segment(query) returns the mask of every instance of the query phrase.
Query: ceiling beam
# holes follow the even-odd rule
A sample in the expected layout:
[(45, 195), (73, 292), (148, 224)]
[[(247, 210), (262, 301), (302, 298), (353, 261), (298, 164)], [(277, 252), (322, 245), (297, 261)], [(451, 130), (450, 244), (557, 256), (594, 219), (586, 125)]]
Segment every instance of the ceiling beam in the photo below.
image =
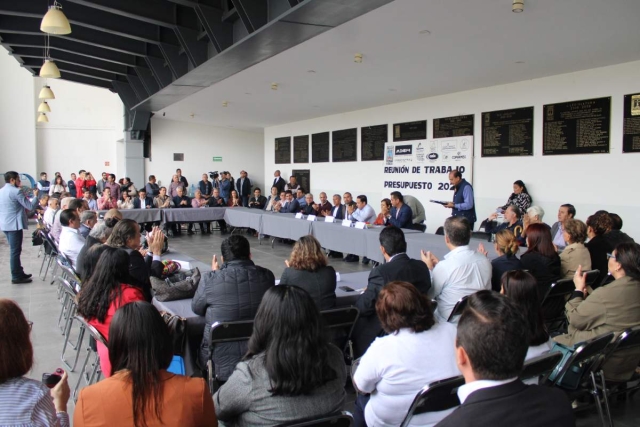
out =
[[(93, 69), (110, 73), (123, 75), (127, 75), (127, 68), (126, 66), (100, 60), (62, 51), (52, 50), (51, 52), (51, 59), (58, 63), (67, 63)], [(42, 49), (36, 48), (18, 47), (14, 47), (10, 55), (22, 58), (37, 58), (42, 64)]]
[[(61, 62), (56, 64), (61, 72), (61, 74), (68, 72), (79, 74), (107, 81), (115, 80), (117, 79), (116, 74), (109, 73), (68, 63)], [(22, 58), (24, 66), (34, 69), (42, 67), (42, 61), (36, 58)]]
[[(148, 0), (65, 0), (65, 12), (67, 3), (72, 3), (122, 17), (128, 18), (154, 25), (172, 28), (177, 24), (176, 17), (178, 5), (166, 1)], [(118, 19), (112, 16), (111, 19)]]
[(223, 10), (212, 7), (190, 0), (167, 0), (173, 3), (193, 8), (206, 34), (216, 50), (218, 54), (233, 44), (233, 25), (227, 22), (223, 22)]
[[(97, 79), (90, 77), (79, 75), (71, 73), (67, 73), (60, 79), (77, 83), (85, 84), (97, 87), (108, 89), (113, 92), (113, 87), (112, 83), (103, 80)], [(35, 74), (33, 75), (37, 77), (39, 69), (29, 69)]]
[(254, 32), (268, 22), (268, 4), (267, 0), (231, 0), (249, 34)]
[(112, 87), (120, 97), (127, 110), (131, 110), (133, 106), (135, 106), (138, 101), (137, 95), (132, 88), (130, 84), (122, 82), (116, 81), (112, 81)]

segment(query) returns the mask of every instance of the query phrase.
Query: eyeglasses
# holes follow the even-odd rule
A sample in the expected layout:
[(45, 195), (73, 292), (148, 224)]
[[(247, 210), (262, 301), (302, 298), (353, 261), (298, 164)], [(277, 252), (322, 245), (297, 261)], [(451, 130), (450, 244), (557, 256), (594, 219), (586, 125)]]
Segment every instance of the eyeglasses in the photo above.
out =
[(611, 259), (609, 258), (616, 260), (616, 256), (610, 253), (607, 253), (607, 259)]
[(31, 331), (33, 326), (33, 322), (31, 321), (27, 321), (29, 328), (30, 332)]

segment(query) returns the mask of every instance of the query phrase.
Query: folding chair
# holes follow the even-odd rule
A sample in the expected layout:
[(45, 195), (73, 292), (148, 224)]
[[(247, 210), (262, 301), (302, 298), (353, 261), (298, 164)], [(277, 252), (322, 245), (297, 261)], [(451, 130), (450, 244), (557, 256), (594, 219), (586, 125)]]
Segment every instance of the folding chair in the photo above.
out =
[[(57, 256), (59, 252), (56, 244), (53, 239), (48, 232), (41, 230), (42, 235), (44, 239), (43, 246), (44, 250), (44, 254), (39, 274), (40, 279), (43, 281), (45, 280), (49, 269)], [(45, 268), (44, 275), (42, 273), (43, 268)]]
[(466, 383), (463, 376), (459, 376), (434, 382), (424, 387), (418, 392), (411, 405), (400, 427), (407, 427), (413, 416), (428, 412), (432, 412), (441, 411), (453, 408), (460, 405), (460, 402), (457, 393), (458, 388)]
[(544, 384), (547, 380), (549, 376), (554, 370), (562, 359), (562, 354), (558, 352), (553, 352), (533, 358), (525, 362), (522, 373), (520, 374), (519, 378), (523, 381), (536, 378), (538, 379), (539, 384)]
[[(571, 294), (576, 289), (572, 279), (562, 279), (551, 284), (542, 301), (542, 309), (544, 318), (549, 332), (565, 332), (567, 328), (567, 320), (565, 312), (565, 308), (566, 302)], [(587, 285), (591, 284), (596, 280), (599, 275), (599, 270), (591, 270), (585, 272), (587, 275)]]
[(458, 300), (452, 310), (447, 320), (447, 322), (451, 322), (453, 321), (455, 317), (459, 316), (463, 313), (462, 312), (466, 306), (466, 302), (469, 296), (467, 295)]
[(226, 322), (215, 322), (211, 327), (209, 339), (209, 349), (210, 355), (207, 364), (209, 391), (213, 394), (215, 390), (214, 387), (219, 383), (219, 379), (216, 377), (213, 362), (214, 348), (216, 344), (245, 341), (251, 337), (253, 330), (253, 320), (246, 321)]
[(359, 316), (359, 310), (355, 307), (351, 306), (351, 307), (340, 308), (322, 311), (321, 314), (325, 322), (326, 327), (332, 332), (331, 336), (333, 337), (335, 343), (344, 353), (347, 352), (349, 361), (353, 361), (354, 357), (351, 336), (354, 326)]
[[(81, 326), (79, 330), (77, 339), (74, 344), (70, 339), (70, 334), (75, 317), (77, 313), (77, 304), (76, 302), (77, 292), (74, 286), (70, 284), (67, 280), (57, 276), (54, 280), (58, 281), (63, 293), (63, 306), (62, 310), (65, 314), (65, 322), (63, 330), (64, 342), (61, 354), (61, 360), (68, 369), (73, 372), (77, 364), (84, 335), (84, 328)], [(65, 354), (68, 344), (76, 353), (73, 364), (71, 366), (65, 359)]]
[(346, 411), (343, 411), (339, 414), (324, 417), (304, 420), (291, 423), (281, 424), (275, 427), (352, 427), (353, 419), (352, 414)]
[[(89, 344), (86, 350), (86, 357), (81, 370), (75, 387), (73, 393), (73, 397), (74, 403), (77, 402), (78, 395), (82, 381), (84, 380), (86, 385), (91, 385), (99, 381), (102, 372), (100, 366), (100, 358), (96, 348), (95, 351), (91, 344), (91, 340), (89, 340)], [(81, 316), (75, 316), (75, 320), (79, 322), (84, 329), (88, 332), (91, 338), (107, 347), (108, 345), (106, 340), (99, 331), (98, 331)], [(90, 362), (92, 356), (93, 354), (93, 360)]]

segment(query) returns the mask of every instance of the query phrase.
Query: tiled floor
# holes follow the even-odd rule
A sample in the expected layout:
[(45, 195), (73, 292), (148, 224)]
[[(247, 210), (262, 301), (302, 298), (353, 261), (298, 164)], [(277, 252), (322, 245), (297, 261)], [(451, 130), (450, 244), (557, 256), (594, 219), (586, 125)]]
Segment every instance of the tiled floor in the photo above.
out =
[[(62, 365), (60, 358), (63, 340), (56, 323), (60, 312), (60, 305), (56, 297), (55, 287), (50, 285), (50, 275), (44, 282), (36, 277), (42, 260), (36, 257), (39, 248), (31, 245), (30, 233), (25, 233), (23, 247), (22, 262), (26, 272), (34, 275), (35, 279), (32, 284), (12, 285), (10, 279), (8, 246), (4, 234), (0, 233), (0, 298), (9, 298), (14, 300), (20, 305), (28, 319), (34, 322), (32, 337), (35, 354), (35, 363), (29, 376), (37, 379), (45, 372), (51, 372)], [(213, 253), (220, 254), (220, 245), (223, 239), (216, 233), (210, 236), (205, 236), (198, 234), (191, 236), (186, 235), (170, 239), (170, 249), (184, 253), (209, 264)], [(292, 246), (277, 242), (272, 250), (267, 240), (260, 245), (256, 237), (245, 235), (251, 243), (253, 261), (273, 271), (276, 277), (280, 276), (285, 267), (284, 260), (288, 258)], [(626, 402), (613, 402), (612, 410), (616, 427), (640, 427), (640, 406), (638, 402), (640, 397), (636, 396)], [(341, 260), (331, 259), (330, 262), (339, 273), (346, 273), (369, 270), (370, 266), (365, 266), (360, 263), (346, 263)], [(594, 412), (579, 415), (577, 426), (582, 427), (600, 426), (599, 421)], [(77, 373), (70, 373), (70, 384), (73, 388), (78, 377)], [(71, 415), (74, 409), (72, 402), (68, 408)], [(353, 402), (353, 395), (348, 401)]]

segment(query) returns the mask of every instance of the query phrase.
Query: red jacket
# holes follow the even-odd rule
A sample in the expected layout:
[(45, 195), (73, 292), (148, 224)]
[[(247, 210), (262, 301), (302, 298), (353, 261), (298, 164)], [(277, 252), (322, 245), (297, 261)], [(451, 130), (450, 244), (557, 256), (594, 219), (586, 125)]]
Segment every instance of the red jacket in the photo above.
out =
[(77, 195), (75, 196), (78, 198), (82, 198), (84, 189), (86, 186), (86, 181), (80, 177), (75, 180), (76, 190)]

